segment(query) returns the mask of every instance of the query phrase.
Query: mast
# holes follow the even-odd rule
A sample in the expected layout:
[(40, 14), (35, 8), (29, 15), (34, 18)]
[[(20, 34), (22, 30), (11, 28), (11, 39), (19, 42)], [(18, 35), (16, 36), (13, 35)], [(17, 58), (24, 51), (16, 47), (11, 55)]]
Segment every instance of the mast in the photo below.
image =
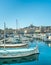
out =
[(4, 23), (4, 50), (5, 48), (5, 27), (6, 29), (5, 21)]
[(17, 24), (18, 26), (17, 18), (16, 20), (16, 34), (17, 32)]
[[(16, 34), (17, 36), (18, 24), (18, 20), (16, 18)], [(19, 33), (19, 37), (20, 39), (20, 35)]]

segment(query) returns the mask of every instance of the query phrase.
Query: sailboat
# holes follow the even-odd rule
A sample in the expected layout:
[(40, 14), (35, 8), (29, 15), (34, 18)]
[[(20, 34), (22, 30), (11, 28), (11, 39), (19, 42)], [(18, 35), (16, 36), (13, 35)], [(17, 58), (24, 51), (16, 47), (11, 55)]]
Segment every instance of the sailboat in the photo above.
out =
[[(28, 48), (30, 47), (26, 48), (19, 48), (21, 47), (17, 48), (18, 47), (14, 48), (9, 48), (9, 49), (5, 47), (7, 46), (5, 40), (6, 39), (5, 36), (5, 22), (4, 24), (4, 46), (3, 44), (4, 48), (2, 49), (0, 49), (0, 58), (10, 58), (23, 57), (28, 56), (34, 54), (38, 54), (39, 52), (38, 47), (37, 46), (32, 48)], [(12, 44), (13, 46), (15, 45), (13, 44)], [(18, 45), (20, 45), (19, 43)], [(9, 45), (10, 45), (10, 44), (9, 43)]]
[(11, 48), (24, 47), (29, 45), (27, 43), (22, 41), (21, 39), (20, 41), (20, 38), (16, 36), (12, 37), (11, 37), (6, 38), (5, 36), (6, 32), (5, 28), (6, 30), (6, 25), (4, 21), (4, 39), (2, 40), (0, 40), (1, 42), (5, 42), (1, 44), (0, 47), (4, 47), (4, 50), (7, 46), (7, 48)]

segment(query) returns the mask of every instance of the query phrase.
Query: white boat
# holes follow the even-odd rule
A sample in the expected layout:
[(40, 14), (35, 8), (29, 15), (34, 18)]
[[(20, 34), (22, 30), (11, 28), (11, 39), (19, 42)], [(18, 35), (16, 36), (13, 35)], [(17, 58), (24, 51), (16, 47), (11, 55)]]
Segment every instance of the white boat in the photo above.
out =
[(28, 56), (34, 54), (38, 54), (39, 52), (38, 48), (36, 47), (32, 48), (28, 48), (20, 49), (7, 49), (3, 50), (5, 49), (0, 50), (0, 58), (12, 58), (19, 57), (23, 57)]
[(22, 46), (26, 44), (15, 44), (17, 45), (14, 44), (6, 44), (5, 39), (5, 31), (4, 33), (4, 44), (1, 44), (0, 46), (3, 46), (5, 48), (1, 49), (0, 50), (0, 58), (11, 58), (20, 57), (29, 56), (30, 55), (39, 53), (38, 47), (37, 46), (32, 48), (27, 47), (29, 48), (18, 48), (20, 49), (16, 48), (17, 49), (13, 48), (14, 49), (11, 48), (7, 49), (6, 46), (10, 46), (15, 47), (16, 45), (18, 46)]
[(51, 42), (51, 34), (46, 34), (45, 38), (44, 39), (45, 42)]
[[(21, 44), (5, 44), (5, 45), (6, 49), (7, 47), (11, 48), (20, 47), (24, 47), (29, 45), (26, 43), (22, 44), (24, 43), (19, 43)], [(4, 45), (4, 44), (0, 44), (0, 49), (2, 47), (3, 49)]]
[(10, 37), (5, 40), (5, 44), (4, 43), (4, 39), (2, 40), (0, 40), (0, 47), (4, 47), (4, 44), (5, 46), (6, 47), (12, 48), (17, 47), (27, 47), (28, 45), (28, 43), (24, 41), (19, 39), (15, 39), (15, 36), (14, 38)]

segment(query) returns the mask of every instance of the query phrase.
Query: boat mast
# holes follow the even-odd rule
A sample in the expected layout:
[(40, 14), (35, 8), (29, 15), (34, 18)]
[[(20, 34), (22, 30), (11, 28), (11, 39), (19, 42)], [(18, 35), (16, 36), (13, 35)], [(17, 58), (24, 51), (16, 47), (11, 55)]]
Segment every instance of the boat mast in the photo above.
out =
[(6, 29), (5, 21), (4, 23), (4, 50), (5, 48), (5, 27)]
[(17, 18), (16, 20), (16, 35), (17, 33)]
[[(16, 18), (16, 34), (17, 36), (18, 24), (18, 20)], [(19, 37), (20, 39), (20, 35), (19, 33)]]

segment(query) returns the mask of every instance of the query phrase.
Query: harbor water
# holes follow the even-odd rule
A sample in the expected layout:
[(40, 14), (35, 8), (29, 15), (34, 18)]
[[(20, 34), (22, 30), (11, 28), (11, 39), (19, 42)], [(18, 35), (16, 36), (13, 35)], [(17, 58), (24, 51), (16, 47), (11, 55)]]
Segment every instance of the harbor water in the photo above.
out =
[(39, 54), (35, 54), (30, 56), (18, 58), (14, 58), (8, 59), (10, 58), (6, 59), (8, 58), (4, 59), (1, 59), (0, 57), (0, 65), (51, 65), (51, 42), (45, 42), (38, 40), (37, 39), (35, 43), (35, 41), (30, 42), (31, 47), (34, 47), (35, 44), (37, 44), (39, 49), (40, 54), (39, 52)]

